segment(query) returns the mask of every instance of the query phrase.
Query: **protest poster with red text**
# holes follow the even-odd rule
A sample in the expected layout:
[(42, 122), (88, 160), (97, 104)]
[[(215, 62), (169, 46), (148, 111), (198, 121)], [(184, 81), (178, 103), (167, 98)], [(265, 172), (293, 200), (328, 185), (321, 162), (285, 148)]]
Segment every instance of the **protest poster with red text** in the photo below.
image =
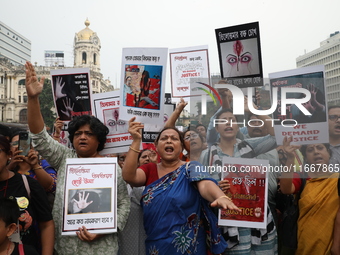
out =
[(224, 226), (232, 226), (254, 228), (266, 228), (267, 220), (268, 183), (267, 172), (269, 168), (269, 160), (252, 159), (240, 158), (224, 157), (222, 162), (222, 180), (228, 180), (231, 188), (227, 191), (226, 195), (231, 198), (235, 205), (238, 206), (241, 212), (227, 209), (228, 210), (220, 209), (219, 212), (219, 217), (218, 224)]
[(120, 91), (110, 91), (112, 92), (101, 93), (97, 93), (92, 95), (93, 112), (96, 117), (104, 123), (104, 125), (108, 127), (109, 131), (106, 141), (104, 149), (99, 153), (102, 155), (106, 155), (114, 153), (118, 153), (127, 152), (132, 142), (132, 137), (128, 131), (128, 121), (122, 120), (119, 109), (121, 103), (120, 98)]
[(273, 114), (275, 135), (277, 144), (282, 145), (284, 136), (293, 136), (292, 144), (304, 144), (329, 143), (329, 134), (327, 120), (327, 113), (326, 94), (324, 78), (324, 66), (311, 66), (302, 68), (269, 74), (271, 90), (272, 90), (272, 104), (276, 109)]
[(92, 233), (110, 233), (117, 232), (117, 158), (113, 157), (101, 158), (72, 158), (66, 159), (66, 171), (64, 197), (63, 224), (62, 225), (62, 235), (76, 235), (76, 231), (78, 231), (80, 227), (84, 226)]
[(210, 80), (209, 60), (208, 55), (208, 46), (196, 46), (187, 48), (169, 49), (170, 66), (171, 80), (172, 98), (181, 97), (197, 96), (202, 95), (202, 90), (195, 88), (202, 83), (207, 83), (207, 85), (211, 85), (209, 80)]

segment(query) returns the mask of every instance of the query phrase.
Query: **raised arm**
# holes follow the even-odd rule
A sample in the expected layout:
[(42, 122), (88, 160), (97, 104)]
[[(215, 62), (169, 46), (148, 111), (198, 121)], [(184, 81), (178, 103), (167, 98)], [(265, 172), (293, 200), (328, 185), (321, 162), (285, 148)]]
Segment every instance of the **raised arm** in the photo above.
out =
[(168, 120), (166, 122), (164, 126), (165, 127), (175, 127), (175, 124), (181, 113), (185, 107), (188, 103), (183, 100), (185, 99), (181, 98), (179, 103), (177, 105), (174, 111), (170, 116)]
[(59, 117), (55, 120), (54, 127), (53, 139), (58, 141), (59, 143), (60, 141), (60, 136), (62, 129), (64, 125), (64, 121), (60, 120)]
[(26, 80), (25, 84), (28, 98), (27, 105), (27, 112), (28, 124), (29, 128), (32, 133), (36, 134), (42, 131), (44, 127), (44, 121), (40, 110), (39, 95), (42, 93), (45, 77), (42, 77), (39, 82), (33, 66), (30, 62), (26, 62), (25, 66), (26, 68)]
[(291, 140), (292, 142), (292, 137), (284, 137), (283, 144), (283, 149), (286, 153), (287, 156), (286, 165), (290, 171), (289, 172), (283, 171), (280, 180), (280, 188), (282, 193), (285, 194), (293, 194), (295, 191), (295, 186), (292, 181), (293, 179), (293, 168), (295, 157), (294, 150), (298, 149), (300, 147), (295, 145), (290, 145)]
[(50, 192), (56, 181), (56, 173), (52, 175), (46, 172), (44, 168), (39, 164), (38, 156), (38, 152), (33, 149), (30, 149), (28, 156), (23, 158), (24, 162), (25, 161), (29, 164), (36, 175), (37, 180), (44, 189), (46, 192)]
[(145, 185), (146, 181), (146, 176), (143, 170), (138, 167), (138, 158), (139, 150), (142, 138), (141, 129), (145, 126), (139, 122), (133, 122), (137, 118), (133, 116), (133, 118), (129, 120), (129, 132), (133, 138), (133, 141), (128, 152), (127, 152), (122, 171), (122, 175), (124, 180), (132, 186), (137, 187)]

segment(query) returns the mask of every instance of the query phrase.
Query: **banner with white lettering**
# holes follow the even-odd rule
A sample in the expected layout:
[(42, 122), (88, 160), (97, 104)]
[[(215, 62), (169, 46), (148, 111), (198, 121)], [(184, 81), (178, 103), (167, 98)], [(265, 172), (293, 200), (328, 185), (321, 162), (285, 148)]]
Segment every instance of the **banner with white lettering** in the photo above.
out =
[(92, 95), (93, 112), (96, 117), (104, 123), (104, 125), (108, 127), (109, 131), (106, 141), (104, 149), (99, 153), (102, 155), (106, 155), (114, 153), (118, 153), (127, 152), (129, 147), (133, 141), (132, 137), (128, 131), (128, 121), (122, 120), (120, 113), (120, 107), (119, 109), (121, 103), (120, 98), (120, 91), (110, 91), (112, 92), (101, 93), (97, 93)]
[(129, 121), (128, 120), (135, 116), (137, 121), (144, 123), (156, 124), (154, 123), (163, 124), (164, 103), (165, 83), (165, 78), (168, 48), (123, 48), (122, 56), (121, 89), (120, 88), (122, 103), (120, 106), (120, 111), (121, 119)]
[(61, 69), (51, 70), (50, 72), (52, 79), (52, 89), (55, 106), (59, 119), (63, 121), (70, 121), (74, 116), (87, 115), (91, 115), (91, 96), (90, 75), (89, 68), (71, 68), (67, 69)]
[(227, 83), (241, 88), (263, 86), (263, 79), (262, 62), (260, 42), (259, 22), (255, 22), (251, 23), (234, 26), (216, 29), (215, 30), (219, 56), (221, 75), (223, 78), (227, 78)]
[(66, 160), (66, 172), (64, 196), (64, 205), (63, 218), (62, 235), (75, 235), (80, 227), (84, 226), (92, 233), (110, 233), (117, 232), (117, 159), (114, 157), (106, 158), (81, 158), (83, 159), (74, 158)]
[(222, 174), (222, 180), (229, 181), (230, 187), (229, 191), (226, 194), (241, 211), (219, 209), (219, 215), (218, 224), (222, 226), (231, 226), (253, 228), (266, 228), (267, 222), (268, 181), (267, 174), (269, 170), (269, 160), (254, 159), (223, 157)]
[(207, 83), (210, 85), (209, 79), (210, 79), (209, 61), (208, 54), (208, 46), (207, 45), (203, 46), (199, 46), (183, 48), (173, 49), (169, 49), (170, 65), (171, 81), (172, 97), (184, 97), (201, 95), (202, 91), (198, 89), (191, 89), (190, 84), (203, 83)]
[(324, 78), (324, 66), (312, 66), (269, 74), (270, 84), (272, 91), (272, 106), (277, 107), (273, 114), (275, 135), (276, 139), (278, 145), (282, 145), (284, 136), (293, 136), (292, 144), (304, 144), (329, 143), (329, 134), (327, 120), (327, 113), (326, 94)]

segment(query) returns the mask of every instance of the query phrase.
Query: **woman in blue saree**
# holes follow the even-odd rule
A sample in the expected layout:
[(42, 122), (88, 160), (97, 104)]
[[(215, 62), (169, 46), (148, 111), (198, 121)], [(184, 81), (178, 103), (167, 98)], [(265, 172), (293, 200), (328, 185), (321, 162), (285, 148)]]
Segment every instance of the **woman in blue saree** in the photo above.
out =
[(157, 151), (161, 158), (161, 163), (149, 163), (137, 168), (137, 158), (140, 146), (142, 124), (134, 121), (133, 117), (129, 122), (129, 131), (134, 139), (127, 154), (123, 170), (123, 177), (131, 186), (146, 186), (142, 198), (142, 203), (144, 215), (144, 226), (147, 234), (146, 249), (147, 254), (207, 254), (207, 247), (206, 240), (208, 235), (210, 251), (215, 254), (223, 253), (227, 246), (217, 227), (217, 219), (208, 206), (211, 201), (211, 206), (227, 209), (238, 210), (231, 200), (219, 188), (209, 174), (202, 171), (201, 165), (197, 162), (186, 163), (180, 160), (179, 156), (183, 148), (183, 138), (177, 129), (171, 128), (166, 128), (161, 131), (155, 142)]

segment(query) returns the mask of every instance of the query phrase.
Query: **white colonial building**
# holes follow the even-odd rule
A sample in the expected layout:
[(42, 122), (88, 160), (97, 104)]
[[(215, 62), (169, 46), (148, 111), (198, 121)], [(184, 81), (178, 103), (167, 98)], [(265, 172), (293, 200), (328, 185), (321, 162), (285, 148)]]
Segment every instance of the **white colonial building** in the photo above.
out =
[[(15, 65), (11, 59), (7, 58), (5, 54), (2, 54), (0, 58), (0, 122), (23, 123), (27, 123), (27, 109), (26, 111), (27, 96), (25, 88), (25, 72), (23, 64)], [(92, 90), (93, 93), (101, 93), (111, 91), (114, 89), (109, 79), (104, 79), (100, 69), (100, 50), (101, 46), (100, 41), (96, 33), (89, 29), (90, 22), (86, 19), (85, 24), (86, 27), (79, 32), (75, 34), (74, 41), (74, 68), (81, 68), (88, 67), (90, 70), (90, 75)], [(35, 67), (38, 77), (44, 76), (50, 79), (50, 69), (69, 68), (71, 67), (51, 66), (38, 66), (35, 62)]]

